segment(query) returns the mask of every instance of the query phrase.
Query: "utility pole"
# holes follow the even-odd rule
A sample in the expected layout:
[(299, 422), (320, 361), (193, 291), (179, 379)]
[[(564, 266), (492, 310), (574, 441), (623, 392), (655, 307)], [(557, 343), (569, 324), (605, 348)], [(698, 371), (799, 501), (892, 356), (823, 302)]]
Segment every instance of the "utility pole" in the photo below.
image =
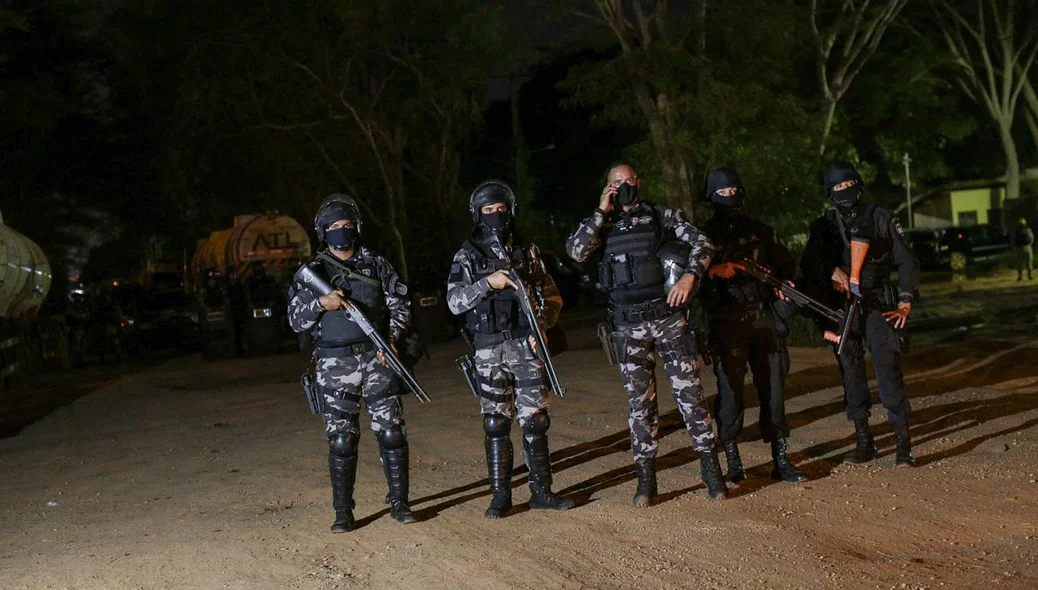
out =
[(905, 171), (905, 183), (907, 203), (908, 227), (910, 229), (914, 228), (914, 220), (912, 210), (911, 183), (910, 170), (911, 159), (908, 153), (904, 152), (902, 160)]

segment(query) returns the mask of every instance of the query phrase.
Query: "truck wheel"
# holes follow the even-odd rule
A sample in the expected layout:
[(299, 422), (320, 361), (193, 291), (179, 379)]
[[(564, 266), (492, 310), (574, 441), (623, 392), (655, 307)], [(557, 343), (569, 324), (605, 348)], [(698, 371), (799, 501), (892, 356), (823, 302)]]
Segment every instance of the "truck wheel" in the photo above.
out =
[(958, 272), (965, 270), (968, 262), (967, 256), (961, 252), (953, 252), (950, 257), (950, 265), (952, 270)]

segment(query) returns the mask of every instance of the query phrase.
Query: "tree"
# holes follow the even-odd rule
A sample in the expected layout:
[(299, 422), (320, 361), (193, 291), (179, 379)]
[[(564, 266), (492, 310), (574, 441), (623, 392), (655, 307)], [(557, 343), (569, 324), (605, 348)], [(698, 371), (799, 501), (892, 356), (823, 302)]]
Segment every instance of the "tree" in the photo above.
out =
[[(672, 31), (667, 0), (594, 0), (595, 12), (576, 9), (575, 13), (608, 28), (619, 42), (620, 52), (618, 59), (597, 70), (599, 74), (607, 74), (607, 79), (588, 80), (595, 84), (612, 84), (614, 93), (618, 79), (631, 92), (641, 117), (649, 132), (654, 156), (662, 177), (662, 185), (669, 203), (691, 212), (697, 191), (692, 172), (688, 167), (687, 126), (682, 119), (679, 103), (685, 99), (685, 95), (696, 90), (682, 79), (694, 81), (699, 78), (695, 72), (693, 55), (686, 46), (689, 36), (697, 28), (692, 18), (679, 19), (681, 32)], [(692, 77), (674, 76), (672, 68)], [(702, 4), (699, 14), (705, 15), (705, 0), (699, 0)]]
[[(368, 229), (365, 239), (394, 258), (403, 277), (432, 258), (440, 265), (447, 249), (456, 242), (463, 197), (457, 178), (460, 161), (458, 146), (479, 122), (479, 102), (487, 84), (486, 61), (495, 55), (494, 5), (484, 6), (474, 0), (456, 0), (418, 4), (397, 0), (368, 3), (310, 0), (301, 7), (280, 2), (221, 2), (218, 12), (190, 10), (199, 19), (186, 25), (181, 33), (189, 39), (174, 57), (175, 102), (162, 106), (175, 124), (163, 132), (159, 161), (163, 190), (210, 225), (246, 206), (253, 210), (261, 203), (308, 219), (323, 196), (336, 190), (351, 193), (360, 204)], [(157, 28), (167, 23), (169, 10), (182, 11), (181, 3), (156, 0), (149, 18)], [(126, 42), (127, 52), (149, 42)]]
[(814, 45), (816, 74), (822, 97), (823, 126), (817, 145), (817, 153), (824, 156), (827, 142), (831, 133), (837, 105), (844, 96), (856, 77), (876, 50), (888, 28), (904, 8), (908, 0), (888, 0), (871, 7), (871, 0), (840, 0), (836, 2), (822, 2), (829, 7), (836, 5), (835, 10), (820, 9), (818, 0), (809, 0), (808, 14)]
[(1034, 86), (1029, 77), (1024, 77), (1024, 97), (1026, 102), (1027, 108), (1025, 112), (1025, 119), (1032, 138), (1033, 146), (1035, 149), (1035, 153), (1038, 153), (1038, 93), (1035, 92)]
[(1020, 193), (1020, 164), (1013, 129), (1019, 97), (1025, 86), (1038, 49), (1038, 23), (1034, 6), (1020, 8), (1014, 0), (978, 0), (973, 14), (965, 15), (945, 0), (931, 0), (937, 24), (958, 70), (959, 87), (969, 98), (983, 107), (997, 127), (1005, 157), (1007, 199), (1017, 199)]

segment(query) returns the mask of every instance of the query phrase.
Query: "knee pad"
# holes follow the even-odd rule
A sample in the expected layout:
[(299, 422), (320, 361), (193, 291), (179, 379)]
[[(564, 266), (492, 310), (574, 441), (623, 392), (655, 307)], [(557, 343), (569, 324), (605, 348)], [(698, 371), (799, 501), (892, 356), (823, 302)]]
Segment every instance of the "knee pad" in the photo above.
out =
[(486, 434), (492, 437), (505, 437), (509, 436), (511, 427), (512, 420), (505, 415), (494, 413), (483, 415), (483, 427)]
[(542, 409), (533, 414), (524, 425), (524, 432), (527, 434), (541, 435), (546, 434), (550, 426), (550, 418), (548, 412)]
[(404, 447), (407, 443), (406, 436), (401, 425), (395, 425), (393, 427), (379, 431), (377, 435), (380, 447), (384, 449), (395, 449)]
[(355, 433), (343, 432), (334, 437), (329, 438), (329, 445), (331, 452), (339, 456), (348, 457), (357, 455), (359, 435)]

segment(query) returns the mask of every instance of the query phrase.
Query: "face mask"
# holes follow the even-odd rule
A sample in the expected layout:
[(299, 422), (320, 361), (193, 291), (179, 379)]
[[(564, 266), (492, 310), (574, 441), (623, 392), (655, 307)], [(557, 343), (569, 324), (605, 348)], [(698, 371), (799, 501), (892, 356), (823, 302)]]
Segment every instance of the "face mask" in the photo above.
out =
[(832, 191), (830, 198), (835, 205), (840, 208), (853, 208), (860, 200), (863, 192), (859, 185), (855, 185), (839, 191)]
[(488, 230), (492, 231), (500, 236), (507, 235), (511, 227), (513, 218), (510, 211), (502, 211), (488, 214), (482, 212), (481, 217), (482, 225)]
[(622, 206), (629, 206), (637, 202), (639, 189), (635, 186), (625, 183), (620, 186), (615, 197), (618, 204)]
[(354, 228), (341, 227), (337, 229), (327, 230), (325, 234), (325, 238), (329, 246), (336, 250), (342, 251), (350, 249), (355, 243), (358, 237), (358, 231)]

